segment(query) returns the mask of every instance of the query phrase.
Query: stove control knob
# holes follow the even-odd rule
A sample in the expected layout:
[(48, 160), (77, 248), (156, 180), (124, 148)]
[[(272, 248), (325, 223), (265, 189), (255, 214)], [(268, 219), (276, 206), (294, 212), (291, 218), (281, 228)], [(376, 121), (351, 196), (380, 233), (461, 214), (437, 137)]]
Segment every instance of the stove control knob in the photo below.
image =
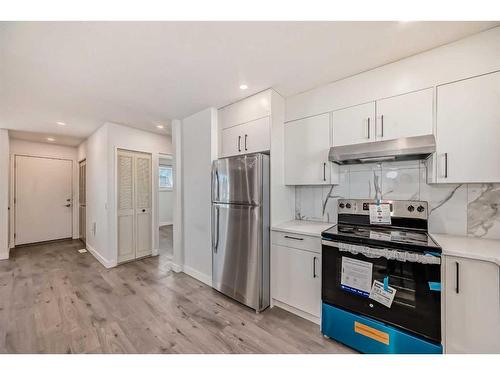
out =
[(421, 205), (417, 207), (417, 211), (420, 213), (424, 211), (426, 209)]
[(339, 207), (343, 209), (345, 206), (345, 204), (344, 203), (340, 203), (339, 206)]
[(409, 212), (413, 212), (415, 208), (414, 207), (413, 205), (409, 205), (407, 209), (408, 209)]
[(347, 209), (350, 209), (351, 208), (351, 204), (349, 203), (347, 203), (346, 206)]

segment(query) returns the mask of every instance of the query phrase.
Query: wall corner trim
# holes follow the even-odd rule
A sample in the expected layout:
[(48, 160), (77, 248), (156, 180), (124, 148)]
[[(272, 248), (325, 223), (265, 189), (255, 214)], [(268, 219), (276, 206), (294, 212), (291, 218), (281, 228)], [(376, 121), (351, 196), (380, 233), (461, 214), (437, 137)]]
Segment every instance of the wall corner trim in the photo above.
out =
[(88, 244), (86, 244), (86, 247), (89, 252), (106, 268), (112, 268), (117, 266), (117, 264), (101, 256), (93, 247)]
[(208, 275), (198, 271), (188, 266), (184, 265), (183, 268), (183, 272), (188, 275), (194, 278), (211, 287), (212, 287), (212, 278)]

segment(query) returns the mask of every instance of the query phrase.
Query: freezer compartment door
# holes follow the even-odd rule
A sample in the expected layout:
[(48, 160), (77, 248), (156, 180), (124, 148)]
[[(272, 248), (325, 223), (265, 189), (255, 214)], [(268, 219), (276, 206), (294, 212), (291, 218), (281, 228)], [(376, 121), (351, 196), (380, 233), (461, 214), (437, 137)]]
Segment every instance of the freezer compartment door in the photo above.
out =
[(262, 163), (264, 159), (267, 160), (267, 155), (259, 154), (253, 154), (220, 159), (213, 162), (212, 173), (212, 202), (259, 205), (262, 201), (262, 188), (263, 184), (262, 177)]
[(265, 262), (265, 251), (263, 243), (262, 216), (262, 207), (254, 206), (215, 204), (212, 207), (212, 260), (213, 264), (212, 277), (212, 286), (226, 295), (256, 310), (261, 310), (267, 307), (267, 294), (263, 292), (263, 287), (270, 287), (262, 285), (268, 279), (269, 261)]

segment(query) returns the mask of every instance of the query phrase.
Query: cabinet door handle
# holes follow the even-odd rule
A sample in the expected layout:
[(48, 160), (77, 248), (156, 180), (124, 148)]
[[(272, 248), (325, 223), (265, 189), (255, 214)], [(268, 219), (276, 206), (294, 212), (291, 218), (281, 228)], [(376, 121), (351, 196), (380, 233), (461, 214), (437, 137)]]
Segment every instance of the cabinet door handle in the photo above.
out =
[(247, 150), (247, 137), (248, 137), (246, 133), (245, 135), (244, 143), (245, 149), (246, 152)]
[(241, 152), (241, 136), (238, 136), (238, 151)]
[(381, 115), (381, 138), (385, 137), (384, 136), (384, 115)]
[(459, 262), (455, 262), (456, 268), (456, 293), (459, 294), (459, 270), (460, 272), (459, 266)]
[(301, 241), (305, 239), (297, 237), (296, 237), (285, 235), (284, 238), (296, 240), (300, 240)]
[(316, 262), (317, 258), (315, 255), (313, 258), (313, 278), (316, 278), (317, 277), (316, 270)]
[(446, 153), (448, 152), (444, 153), (445, 164), (444, 169), (444, 178), (447, 178), (448, 176), (448, 153)]
[(326, 181), (326, 162), (324, 162), (323, 165), (323, 181)]
[(368, 117), (367, 120), (367, 138), (370, 139), (370, 117)]

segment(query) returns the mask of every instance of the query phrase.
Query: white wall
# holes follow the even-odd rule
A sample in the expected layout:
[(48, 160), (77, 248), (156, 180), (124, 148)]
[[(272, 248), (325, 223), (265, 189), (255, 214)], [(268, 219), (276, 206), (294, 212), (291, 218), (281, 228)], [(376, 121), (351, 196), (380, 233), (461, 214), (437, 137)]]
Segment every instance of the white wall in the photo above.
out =
[[(171, 137), (148, 132), (113, 123), (106, 123), (80, 145), (78, 152), (78, 159), (87, 158), (87, 241), (91, 252), (107, 267), (115, 266), (117, 262), (116, 213), (116, 188), (115, 184), (116, 172), (116, 149), (120, 148), (135, 151), (152, 153), (152, 166), (158, 165), (159, 154), (168, 154), (172, 152)], [(158, 226), (159, 220), (158, 207), (158, 169), (152, 167), (152, 218), (153, 254), (157, 254), (159, 243)], [(94, 222), (96, 226), (96, 234), (92, 232)]]
[[(78, 193), (78, 171), (77, 148), (75, 147), (65, 146), (39, 142), (34, 142), (10, 138), (10, 144), (11, 166), (11, 191), (13, 191), (14, 171), (13, 167), (14, 155), (23, 155), (58, 158), (72, 160), (72, 166), (73, 175), (72, 182), (72, 188), (73, 192), (72, 197), (73, 210), (72, 225), (73, 238), (79, 238)], [(13, 234), (14, 232), (14, 210), (11, 210), (10, 215), (11, 230), (10, 237), (11, 245), (13, 248), (14, 242)], [(14, 207), (13, 201), (14, 197), (11, 193), (10, 202), (11, 207)]]
[(211, 162), (217, 155), (217, 109), (209, 108), (183, 119), (181, 128), (182, 134), (181, 138), (182, 142), (181, 148), (182, 158), (182, 180), (183, 192), (182, 196), (183, 208), (183, 239), (184, 259), (183, 268), (184, 272), (210, 285), (212, 269), (211, 238)]
[(0, 129), (0, 260), (4, 259), (8, 259), (9, 253), (9, 239), (8, 235), (9, 231), (9, 213), (8, 209), (9, 205), (9, 140), (8, 131), (5, 129)]
[[(173, 223), (173, 214), (174, 194), (173, 190), (159, 189), (159, 200), (158, 204), (159, 214), (159, 225), (168, 225)], [(160, 158), (159, 165), (172, 166), (174, 162), (169, 158)]]
[(444, 46), (341, 80), (305, 92), (286, 99), (286, 121), (302, 118), (379, 99), (417, 90), (493, 71), (500, 69), (499, 65), (500, 57), (500, 26)]
[(108, 181), (107, 157), (108, 149), (108, 130), (105, 125), (95, 132), (83, 143), (78, 147), (78, 160), (86, 159), (87, 196), (86, 205), (86, 236), (87, 248), (101, 263), (107, 267), (112, 266), (117, 262), (108, 246), (108, 234), (107, 197), (108, 191), (107, 187)]
[[(159, 162), (159, 154), (170, 154), (172, 151), (172, 146), (171, 137), (143, 131), (125, 126), (112, 123), (107, 123), (108, 131), (108, 199), (109, 209), (108, 213), (109, 233), (115, 234), (109, 237), (109, 246), (113, 253), (113, 257), (117, 257), (117, 243), (116, 188), (115, 182), (116, 172), (116, 149), (120, 148), (134, 151), (138, 151), (152, 154), (152, 166), (157, 166)], [(159, 235), (158, 228), (159, 224), (158, 201), (159, 186), (158, 183), (158, 169), (153, 167), (152, 170), (152, 224), (153, 246), (153, 255), (158, 254), (159, 244)]]

